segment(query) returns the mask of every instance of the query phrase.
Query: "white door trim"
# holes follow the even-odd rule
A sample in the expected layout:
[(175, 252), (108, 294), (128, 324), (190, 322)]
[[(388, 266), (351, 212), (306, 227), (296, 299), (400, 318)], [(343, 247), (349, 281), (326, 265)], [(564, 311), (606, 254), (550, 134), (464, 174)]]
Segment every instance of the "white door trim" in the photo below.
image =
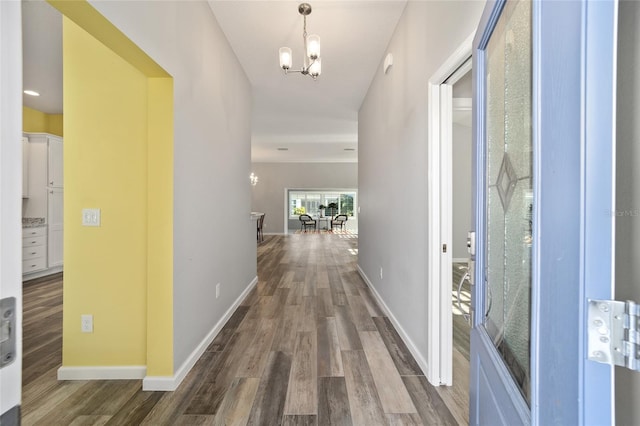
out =
[[(450, 267), (452, 260), (451, 244), (452, 226), (451, 222), (452, 210), (452, 112), (453, 106), (452, 85), (470, 70), (471, 64), (468, 60), (471, 55), (475, 30), (441, 66), (429, 80), (428, 95), (428, 142), (427, 147), (428, 169), (428, 180), (427, 189), (429, 210), (427, 215), (429, 236), (428, 247), (428, 275), (427, 362), (428, 366), (427, 377), (433, 385), (452, 385), (452, 346), (451, 277), (452, 272)], [(447, 250), (443, 253), (443, 244), (446, 244)]]
[(9, 424), (18, 411), (13, 407), (19, 406), (21, 399), (22, 341), (22, 303), (21, 248), (22, 231), (21, 226), (22, 172), (22, 148), (20, 142), (22, 138), (22, 86), (21, 3), (13, 1), (0, 1), (0, 187), (0, 294), (1, 298), (16, 297), (16, 327), (12, 330), (16, 335), (16, 350), (14, 354), (15, 360), (0, 370), (0, 415), (10, 412), (5, 419)]

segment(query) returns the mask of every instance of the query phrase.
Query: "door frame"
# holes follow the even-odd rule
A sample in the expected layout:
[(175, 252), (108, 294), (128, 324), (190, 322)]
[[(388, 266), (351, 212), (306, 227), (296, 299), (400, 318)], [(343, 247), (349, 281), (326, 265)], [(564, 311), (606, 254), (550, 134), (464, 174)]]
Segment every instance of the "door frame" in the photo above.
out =
[[(427, 377), (431, 384), (452, 386), (453, 380), (453, 342), (452, 337), (453, 325), (451, 299), (452, 227), (452, 114), (453, 108), (452, 85), (470, 70), (474, 31), (465, 40), (428, 80), (428, 129), (427, 148), (428, 170), (427, 194), (428, 200), (427, 227), (430, 238), (428, 242), (428, 278), (427, 292), (428, 298), (427, 337)], [(442, 250), (444, 243), (447, 247), (446, 253)]]
[(21, 242), (22, 156), (22, 150), (20, 142), (22, 138), (22, 34), (21, 2), (0, 2), (0, 187), (0, 293), (1, 297), (16, 297), (16, 348), (15, 361), (0, 370), (0, 414), (6, 414), (8, 424), (18, 416), (18, 410), (9, 411), (21, 404), (22, 337), (22, 279)]

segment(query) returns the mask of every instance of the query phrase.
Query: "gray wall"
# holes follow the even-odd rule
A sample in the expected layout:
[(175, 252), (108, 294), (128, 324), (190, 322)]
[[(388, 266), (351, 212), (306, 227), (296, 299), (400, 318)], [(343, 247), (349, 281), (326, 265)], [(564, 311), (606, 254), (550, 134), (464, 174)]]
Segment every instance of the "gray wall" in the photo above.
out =
[[(256, 275), (255, 222), (250, 222), (251, 188), (248, 179), (250, 171), (251, 105), (251, 85), (206, 2), (132, 2), (92, 1), (92, 5), (174, 77), (174, 331), (174, 371), (178, 369), (202, 341)], [(215, 283), (221, 283), (221, 297), (215, 298)]]
[[(265, 212), (264, 233), (283, 233), (285, 216), (285, 188), (294, 189), (320, 189), (324, 188), (331, 189), (358, 189), (358, 163), (252, 163), (252, 171), (259, 177), (259, 182), (252, 190), (252, 211)], [(298, 221), (293, 221), (293, 229), (299, 229)]]
[[(618, 76), (617, 125), (617, 145), (616, 224), (616, 299), (640, 301), (640, 286), (637, 281), (640, 274), (640, 142), (640, 76), (640, 3), (631, 1), (621, 1), (619, 5)], [(616, 423), (622, 425), (640, 424), (640, 374), (616, 367)]]
[[(429, 238), (426, 219), (428, 210), (427, 199), (427, 97), (428, 79), (477, 27), (485, 3), (480, 1), (409, 1), (387, 49), (394, 57), (394, 65), (386, 76), (379, 67), (359, 112), (359, 155), (358, 176), (361, 213), (359, 217), (359, 265), (379, 293), (418, 351), (426, 360), (427, 346), (427, 242)], [(398, 220), (388, 220), (380, 227), (380, 203), (382, 199), (397, 214)], [(384, 269), (383, 279), (378, 278), (380, 266)]]
[(455, 259), (465, 259), (469, 257), (466, 244), (467, 236), (467, 232), (471, 230), (472, 212), (472, 131), (471, 127), (455, 123), (453, 123), (453, 129), (452, 160), (453, 158), (452, 171), (453, 178), (452, 215), (452, 257)]

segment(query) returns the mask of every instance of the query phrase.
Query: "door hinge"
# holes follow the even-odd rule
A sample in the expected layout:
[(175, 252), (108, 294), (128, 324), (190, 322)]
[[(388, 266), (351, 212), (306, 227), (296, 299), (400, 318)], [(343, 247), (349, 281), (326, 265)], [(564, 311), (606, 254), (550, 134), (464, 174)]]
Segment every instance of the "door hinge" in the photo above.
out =
[(16, 358), (16, 344), (17, 340), (16, 335), (16, 321), (17, 317), (16, 312), (16, 297), (8, 297), (0, 300), (0, 369), (14, 362)]
[(588, 359), (598, 362), (625, 367), (635, 371), (640, 371), (640, 334), (639, 330), (640, 306), (631, 301), (589, 300), (588, 305)]

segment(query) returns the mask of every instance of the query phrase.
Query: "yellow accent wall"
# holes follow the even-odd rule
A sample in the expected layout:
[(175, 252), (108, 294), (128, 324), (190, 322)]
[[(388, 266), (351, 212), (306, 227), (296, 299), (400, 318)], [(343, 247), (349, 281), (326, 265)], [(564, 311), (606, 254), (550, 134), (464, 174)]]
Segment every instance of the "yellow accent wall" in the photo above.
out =
[[(63, 366), (116, 366), (147, 365), (147, 375), (170, 376), (173, 372), (173, 84), (171, 77), (159, 78), (157, 72), (147, 75), (148, 68), (140, 68), (117, 53), (122, 46), (105, 45), (90, 34), (92, 25), (99, 21), (102, 34), (109, 28), (85, 2), (50, 2), (55, 6), (64, 4), (65, 14), (76, 5), (92, 18), (83, 21), (83, 13), (70, 13), (74, 19), (63, 19), (64, 113), (65, 144), (64, 148), (65, 180), (64, 239), (65, 263), (63, 333)], [(101, 227), (85, 227), (80, 224), (82, 208), (101, 208)], [(80, 317), (83, 313), (94, 315), (94, 333), (80, 333)], [(129, 56), (136, 50), (128, 46), (126, 51)], [(112, 38), (123, 44), (122, 37)], [(140, 51), (145, 62), (150, 59)]]
[(49, 133), (63, 137), (63, 114), (47, 114), (38, 110), (26, 107), (23, 107), (23, 132), (40, 133)]
[(147, 319), (147, 376), (168, 376), (173, 375), (173, 217), (173, 78), (148, 78), (148, 170), (147, 174), (149, 183), (147, 196), (148, 220), (147, 246), (148, 250), (147, 275), (148, 286), (147, 291), (148, 302)]
[[(65, 259), (63, 342), (63, 365), (146, 365), (146, 315), (147, 161), (147, 84), (145, 76), (68, 19), (63, 20), (64, 65), (65, 143), (64, 157), (65, 171), (64, 223)], [(82, 208), (101, 208), (101, 227), (82, 227), (81, 222)], [(79, 320), (82, 314), (94, 314), (94, 334), (80, 333)]]
[(63, 114), (48, 114), (48, 125), (49, 133), (63, 137)]

